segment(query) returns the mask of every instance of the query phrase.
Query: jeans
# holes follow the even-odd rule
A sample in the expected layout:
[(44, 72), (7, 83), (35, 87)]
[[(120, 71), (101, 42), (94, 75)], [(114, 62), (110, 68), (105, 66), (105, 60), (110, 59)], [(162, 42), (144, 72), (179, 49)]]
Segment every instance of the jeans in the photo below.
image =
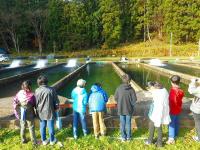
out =
[(50, 138), (50, 142), (53, 142), (55, 138), (54, 135), (55, 135), (54, 126), (54, 120), (41, 120), (40, 123), (40, 130), (42, 141), (45, 141), (46, 139), (46, 126), (48, 126), (48, 130)]
[[(148, 142), (151, 143), (153, 142), (154, 133), (155, 129), (154, 123), (150, 120), (149, 125), (149, 133)], [(160, 127), (156, 127), (158, 132), (157, 145), (161, 146), (162, 144), (162, 124)]]
[(21, 126), (20, 131), (21, 141), (24, 142), (26, 141), (25, 132), (27, 124), (29, 129), (31, 140), (32, 142), (36, 143), (37, 142), (36, 139), (35, 132), (34, 119), (32, 120), (28, 121), (30, 120), (20, 120), (20, 128)]
[(131, 116), (127, 115), (120, 115), (120, 124), (121, 138), (125, 140), (128, 139), (132, 138), (131, 137)]
[(179, 127), (179, 115), (170, 115), (171, 121), (169, 125), (169, 138), (175, 139), (174, 138), (178, 135)]
[(196, 132), (199, 140), (200, 140), (200, 114), (197, 114), (193, 112), (193, 117), (194, 119)]
[(95, 137), (96, 136), (100, 135), (98, 134), (101, 133), (101, 135), (105, 135), (106, 133), (106, 127), (104, 123), (103, 116), (104, 116), (104, 112), (92, 112), (93, 125)]
[(87, 135), (87, 130), (86, 117), (85, 113), (81, 113), (74, 111), (73, 114), (73, 133), (74, 137), (77, 137), (78, 124), (79, 118), (82, 126), (82, 128), (84, 135)]

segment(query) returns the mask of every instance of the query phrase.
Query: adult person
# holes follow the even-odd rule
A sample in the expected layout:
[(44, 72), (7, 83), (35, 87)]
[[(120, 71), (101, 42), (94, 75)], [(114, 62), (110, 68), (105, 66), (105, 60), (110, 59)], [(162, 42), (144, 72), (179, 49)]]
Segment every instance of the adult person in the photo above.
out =
[(42, 142), (43, 145), (47, 145), (49, 143), (49, 139), (46, 138), (46, 127), (48, 127), (48, 130), (50, 138), (50, 145), (54, 145), (57, 141), (57, 140), (55, 137), (54, 125), (54, 121), (56, 118), (55, 113), (56, 111), (59, 107), (59, 102), (56, 91), (51, 87), (48, 86), (48, 80), (46, 76), (42, 75), (38, 77), (37, 81), (38, 87), (35, 92), (36, 100), (36, 108), (38, 116), (40, 120), (40, 131)]
[(72, 90), (71, 97), (73, 100), (73, 133), (74, 139), (77, 139), (78, 137), (78, 121), (80, 120), (81, 123), (84, 136), (88, 135), (87, 134), (87, 130), (86, 117), (86, 108), (88, 99), (88, 95), (85, 88), (84, 88), (86, 84), (86, 81), (82, 79), (79, 79), (77, 82), (77, 86)]
[(130, 83), (130, 79), (129, 75), (126, 74), (122, 76), (122, 79), (123, 83), (116, 89), (115, 96), (115, 100), (117, 101), (118, 113), (120, 116), (120, 125), (121, 137), (121, 141), (123, 142), (127, 140), (128, 142), (131, 138), (131, 119), (134, 111), (134, 107), (137, 100), (136, 94), (134, 89), (131, 87)]

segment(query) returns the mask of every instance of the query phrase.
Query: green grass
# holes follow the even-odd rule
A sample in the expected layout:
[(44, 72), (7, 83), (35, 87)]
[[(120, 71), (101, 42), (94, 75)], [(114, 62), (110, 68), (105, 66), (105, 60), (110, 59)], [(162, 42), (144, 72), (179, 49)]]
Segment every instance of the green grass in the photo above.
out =
[[(119, 139), (118, 141), (119, 134), (119, 130), (113, 130), (108, 131), (108, 136), (100, 138), (101, 139), (96, 140), (91, 132), (88, 136), (84, 137), (80, 131), (79, 130), (80, 135), (78, 140), (73, 140), (72, 135), (72, 129), (70, 128), (65, 128), (60, 131), (56, 131), (56, 135), (57, 139), (64, 143), (64, 147), (59, 149), (58, 145), (53, 146), (47, 145), (49, 146), (42, 146), (42, 145), (35, 147), (32, 146), (31, 142), (30, 142), (26, 144), (20, 144), (19, 130), (4, 129), (0, 129), (0, 149), (3, 150), (11, 149), (16, 150), (21, 149), (25, 150), (32, 149), (42, 150), (61, 149), (67, 149), (74, 150), (78, 149), (105, 150), (119, 150), (123, 149), (127, 150), (131, 149), (138, 150), (147, 150), (145, 149), (152, 150), (157, 149), (154, 145), (148, 146), (144, 145), (143, 140), (145, 138), (148, 136), (148, 130), (146, 129), (138, 129), (133, 131), (132, 134), (133, 139), (129, 142), (122, 143)], [(192, 136), (195, 134), (193, 130), (185, 129), (181, 129), (180, 134), (177, 140), (175, 145), (166, 145), (165, 144), (163, 148), (160, 149), (173, 150), (196, 150), (200, 149), (200, 143), (197, 143), (192, 140)], [(167, 138), (167, 128), (164, 128), (164, 132), (163, 139), (164, 143), (166, 142)], [(37, 139), (40, 139), (39, 130), (37, 129), (36, 131)], [(27, 133), (27, 136), (29, 136), (29, 133)]]

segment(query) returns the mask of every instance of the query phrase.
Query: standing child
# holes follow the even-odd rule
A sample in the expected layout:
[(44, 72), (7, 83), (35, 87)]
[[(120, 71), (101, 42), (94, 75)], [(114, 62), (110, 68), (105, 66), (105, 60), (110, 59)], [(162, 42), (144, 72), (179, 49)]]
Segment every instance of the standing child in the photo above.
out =
[(87, 98), (88, 98), (87, 93), (85, 88), (84, 88), (86, 84), (86, 81), (82, 79), (79, 79), (77, 82), (77, 87), (72, 90), (71, 96), (73, 100), (73, 133), (74, 139), (77, 139), (78, 137), (77, 133), (78, 127), (78, 121), (80, 120), (82, 127), (82, 129), (85, 137), (87, 135), (87, 131), (86, 118), (86, 114)]
[(129, 75), (126, 74), (122, 76), (122, 79), (123, 83), (116, 89), (115, 96), (115, 100), (117, 101), (118, 113), (120, 116), (120, 123), (121, 137), (121, 141), (123, 142), (132, 140), (131, 139), (131, 119), (134, 111), (134, 107), (136, 103), (137, 99), (135, 91), (131, 86), (130, 83), (130, 79)]
[(200, 142), (200, 79), (192, 79), (188, 89), (189, 93), (194, 95), (195, 96), (193, 101), (192, 102), (191, 107), (190, 105), (190, 110), (192, 111), (195, 124), (195, 125), (197, 136), (194, 136), (193, 139), (198, 142)]
[(169, 110), (168, 92), (167, 91), (160, 83), (156, 82), (148, 82), (148, 86), (153, 98), (153, 102), (150, 108), (149, 115), (150, 122), (149, 123), (149, 135), (148, 140), (145, 141), (145, 144), (148, 145), (152, 144), (154, 135), (155, 128), (157, 128), (158, 132), (158, 136), (156, 145), (158, 146), (156, 147), (162, 147), (162, 124), (164, 124), (168, 125), (170, 121)]
[(167, 144), (174, 144), (175, 142), (175, 138), (178, 134), (179, 128), (179, 116), (182, 110), (182, 101), (184, 94), (183, 90), (181, 90), (179, 86), (180, 82), (180, 78), (181, 79), (178, 75), (173, 75), (175, 76), (172, 76), (170, 80), (171, 80), (171, 84), (172, 86), (170, 90), (169, 97), (170, 114), (171, 121), (169, 125), (169, 138), (167, 142)]
[(106, 133), (106, 126), (105, 126), (103, 118), (105, 109), (106, 107), (106, 103), (108, 100), (107, 95), (103, 89), (102, 89), (100, 85), (96, 83), (97, 84), (92, 85), (91, 90), (91, 92), (89, 96), (89, 107), (91, 114), (92, 112), (93, 125), (95, 137), (97, 140), (97, 137), (98, 139), (100, 132), (103, 137)]
[[(37, 144), (35, 133), (35, 129), (34, 122), (35, 114), (34, 109), (36, 101), (35, 102), (35, 97), (31, 91), (31, 82), (28, 80), (27, 80), (23, 82), (21, 86), (21, 90), (17, 93), (14, 99), (13, 106), (14, 104), (14, 112), (17, 119), (20, 119), (20, 131), (21, 141), (22, 143), (26, 143), (27, 141), (25, 135), (25, 131), (27, 123), (28, 125), (31, 139), (33, 143), (33, 144)], [(17, 111), (17, 110), (20, 106), (20, 116)]]

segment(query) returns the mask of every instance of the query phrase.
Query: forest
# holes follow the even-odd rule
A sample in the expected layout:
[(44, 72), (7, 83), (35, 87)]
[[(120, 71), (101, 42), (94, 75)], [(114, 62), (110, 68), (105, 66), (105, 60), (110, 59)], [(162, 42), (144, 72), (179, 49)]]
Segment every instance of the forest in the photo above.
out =
[(30, 51), (37, 50), (37, 52), (41, 54), (45, 51), (74, 51), (82, 49), (99, 48), (103, 49), (114, 48), (121, 44), (125, 43), (141, 41), (151, 41), (154, 39), (158, 39), (162, 41), (169, 42), (172, 35), (174, 44), (191, 43), (197, 43), (200, 39), (200, 0), (0, 0), (0, 46), (12, 51), (19, 53), (25, 50)]

